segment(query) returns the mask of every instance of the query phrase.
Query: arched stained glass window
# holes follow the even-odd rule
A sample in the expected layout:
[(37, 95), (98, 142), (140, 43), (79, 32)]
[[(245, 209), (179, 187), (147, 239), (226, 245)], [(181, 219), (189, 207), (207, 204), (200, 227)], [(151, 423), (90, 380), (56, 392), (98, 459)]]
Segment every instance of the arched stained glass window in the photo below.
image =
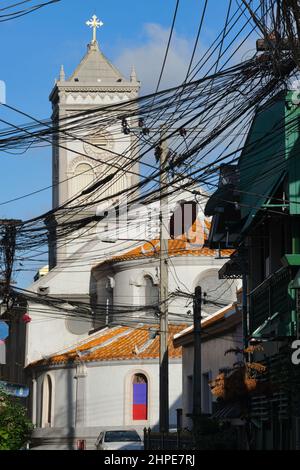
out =
[(139, 421), (140, 420), (148, 420), (148, 382), (146, 376), (142, 374), (135, 374), (133, 378), (133, 397), (132, 414), (133, 420)]

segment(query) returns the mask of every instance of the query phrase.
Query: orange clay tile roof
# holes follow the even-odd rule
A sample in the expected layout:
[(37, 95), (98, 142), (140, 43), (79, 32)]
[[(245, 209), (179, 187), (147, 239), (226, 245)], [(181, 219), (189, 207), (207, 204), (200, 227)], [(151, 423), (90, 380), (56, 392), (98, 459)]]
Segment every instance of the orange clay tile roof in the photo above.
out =
[[(112, 361), (117, 360), (158, 359), (159, 355), (159, 335), (156, 335), (154, 339), (151, 339), (149, 330), (158, 330), (158, 325), (140, 325), (135, 328), (133, 327), (121, 326), (106, 328), (95, 334), (94, 339), (88, 339), (74, 347), (60, 354), (55, 354), (45, 359), (30, 364), (30, 366), (36, 366), (55, 365), (73, 363), (78, 361), (84, 362)], [(188, 325), (169, 325), (169, 355), (170, 359), (181, 358), (182, 353), (180, 348), (174, 348), (173, 343), (174, 335), (185, 329)]]
[[(185, 234), (175, 239), (168, 239), (168, 253), (170, 257), (183, 256), (195, 256), (216, 257), (216, 251), (203, 246), (204, 243), (207, 239), (207, 235), (211, 225), (209, 221), (205, 219), (205, 226), (204, 230), (202, 224), (198, 218), (191, 230), (187, 235)], [(125, 253), (110, 258), (95, 265), (93, 268), (94, 269), (101, 265), (117, 262), (127, 261), (158, 256), (160, 252), (160, 243), (157, 239), (147, 242), (142, 245)], [(233, 252), (233, 250), (221, 250), (221, 256), (229, 257)]]

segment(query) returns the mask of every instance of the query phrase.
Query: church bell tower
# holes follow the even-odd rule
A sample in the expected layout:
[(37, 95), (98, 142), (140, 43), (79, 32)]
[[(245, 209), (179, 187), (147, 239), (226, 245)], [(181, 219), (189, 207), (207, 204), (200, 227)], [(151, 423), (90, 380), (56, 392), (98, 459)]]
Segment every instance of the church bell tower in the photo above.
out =
[[(131, 159), (136, 158), (137, 146), (136, 138), (132, 135), (123, 135), (121, 121), (110, 125), (105, 119), (105, 106), (123, 104), (138, 97), (140, 83), (137, 78), (133, 67), (129, 81), (110, 63), (101, 50), (96, 37), (97, 31), (103, 24), (95, 15), (86, 24), (94, 30), (91, 42), (87, 45), (87, 52), (71, 76), (67, 78), (62, 65), (59, 77), (50, 95), (53, 110), (52, 117), (53, 125), (59, 127), (60, 131), (53, 139), (52, 166), (52, 181), (53, 187), (52, 202), (55, 209), (77, 197), (76, 204), (83, 204), (89, 199), (78, 197), (83, 190), (112, 173), (121, 168), (116, 175), (101, 191), (101, 198), (107, 198), (107, 204), (116, 204), (115, 194), (130, 187), (138, 182), (139, 167), (138, 163), (128, 165)], [(75, 245), (71, 243), (60, 243), (57, 237), (57, 224), (70, 219), (70, 215), (60, 216), (51, 221), (49, 257), (50, 268), (64, 261), (76, 251)], [(71, 217), (80, 218), (96, 213), (97, 207), (89, 203), (86, 208)], [(83, 112), (95, 110), (95, 120), (92, 112), (90, 120), (82, 120)], [(70, 127), (67, 123), (74, 123), (78, 118), (78, 124)], [(121, 170), (128, 167), (131, 171)]]

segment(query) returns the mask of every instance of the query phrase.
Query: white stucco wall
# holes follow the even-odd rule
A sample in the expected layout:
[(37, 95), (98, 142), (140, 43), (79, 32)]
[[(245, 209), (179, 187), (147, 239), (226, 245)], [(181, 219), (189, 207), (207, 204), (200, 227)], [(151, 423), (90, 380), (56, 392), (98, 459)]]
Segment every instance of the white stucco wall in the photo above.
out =
[[(87, 364), (85, 382), (85, 423), (80, 428), (95, 429), (95, 436), (101, 428), (114, 427), (118, 428), (131, 427), (141, 429), (145, 426), (157, 426), (159, 421), (159, 370), (158, 361), (137, 361), (109, 362)], [(41, 428), (42, 397), (43, 389), (42, 385), (47, 372), (51, 375), (53, 386), (54, 416), (53, 425), (53, 436), (58, 428), (68, 429), (76, 426), (76, 401), (77, 397), (76, 368), (69, 368), (53, 368), (49, 371), (44, 370), (36, 373), (37, 384), (34, 405), (36, 412), (36, 422), (37, 428)], [(135, 373), (144, 373), (148, 380), (148, 421), (132, 421), (132, 380)], [(169, 389), (170, 427), (176, 427), (176, 408), (181, 408), (182, 386), (182, 367), (180, 361), (170, 361), (169, 370)]]
[[(111, 363), (106, 365), (88, 368), (87, 389), (87, 426), (125, 426), (140, 425), (141, 423), (132, 421), (131, 416), (131, 405), (132, 401), (131, 392), (131, 384), (132, 378), (135, 373), (144, 373), (148, 378), (149, 401), (148, 406), (149, 418), (147, 422), (142, 424), (152, 426), (157, 425), (159, 417), (159, 371), (158, 362), (153, 364), (144, 362), (134, 364), (117, 364)], [(181, 379), (182, 368), (180, 363), (170, 363), (170, 387), (169, 391), (170, 409), (170, 424), (176, 424), (176, 408), (181, 407), (181, 392), (182, 390)]]
[[(228, 367), (231, 368), (238, 358), (233, 354), (224, 355), (225, 352), (231, 348), (242, 347), (242, 326), (239, 325), (232, 331), (224, 333), (224, 337), (218, 337), (202, 342), (201, 349), (201, 364), (202, 374), (209, 373), (213, 380), (218, 374), (220, 369)], [(193, 344), (182, 347), (182, 380), (183, 402), (183, 426), (191, 428), (191, 419), (186, 416), (186, 414), (191, 412), (193, 400), (191, 387), (192, 383), (191, 379), (193, 375), (194, 355)], [(210, 410), (202, 409), (205, 414)], [(211, 395), (212, 402), (216, 399)]]
[[(118, 304), (136, 306), (145, 305), (143, 282), (144, 276), (150, 276), (158, 288), (159, 274), (159, 267), (158, 260), (142, 260), (134, 261), (127, 262), (120, 262), (104, 269), (99, 268), (97, 275), (97, 290), (99, 302), (107, 296), (104, 279), (108, 276), (114, 280), (113, 299), (114, 305)], [(179, 289), (186, 293), (193, 292), (197, 285), (202, 285), (205, 290), (205, 280), (206, 276), (215, 276), (214, 288), (221, 286), (218, 291), (226, 293), (226, 298), (219, 300), (226, 304), (233, 302), (236, 297), (236, 291), (240, 285), (240, 281), (218, 280), (218, 271), (222, 267), (224, 260), (215, 259), (214, 257), (207, 257), (181, 256), (170, 258), (169, 264), (169, 292), (172, 293)], [(180, 319), (180, 315), (186, 314), (192, 310), (192, 307), (188, 300), (179, 296), (174, 296), (169, 303), (169, 314), (170, 320)], [(219, 307), (215, 306), (213, 310), (217, 311)], [(203, 309), (205, 313), (205, 305)]]
[(30, 303), (27, 310), (32, 320), (27, 325), (26, 343), (25, 352), (25, 366), (33, 362), (47, 357), (54, 353), (71, 346), (82, 339), (86, 338), (88, 331), (88, 324), (86, 331), (80, 335), (71, 333), (66, 326), (66, 316), (62, 311), (56, 310), (34, 302), (35, 303)]

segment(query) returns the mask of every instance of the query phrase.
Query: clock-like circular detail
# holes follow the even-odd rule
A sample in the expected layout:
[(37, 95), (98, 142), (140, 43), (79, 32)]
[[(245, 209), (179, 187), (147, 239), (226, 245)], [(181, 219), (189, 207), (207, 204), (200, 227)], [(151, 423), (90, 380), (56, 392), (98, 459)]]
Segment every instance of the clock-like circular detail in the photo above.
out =
[(113, 150), (113, 140), (110, 134), (106, 132), (100, 132), (95, 134), (94, 134), (87, 137), (83, 145), (85, 151), (87, 155), (95, 158), (100, 157), (105, 158), (105, 157), (109, 158), (110, 154), (107, 152)]

